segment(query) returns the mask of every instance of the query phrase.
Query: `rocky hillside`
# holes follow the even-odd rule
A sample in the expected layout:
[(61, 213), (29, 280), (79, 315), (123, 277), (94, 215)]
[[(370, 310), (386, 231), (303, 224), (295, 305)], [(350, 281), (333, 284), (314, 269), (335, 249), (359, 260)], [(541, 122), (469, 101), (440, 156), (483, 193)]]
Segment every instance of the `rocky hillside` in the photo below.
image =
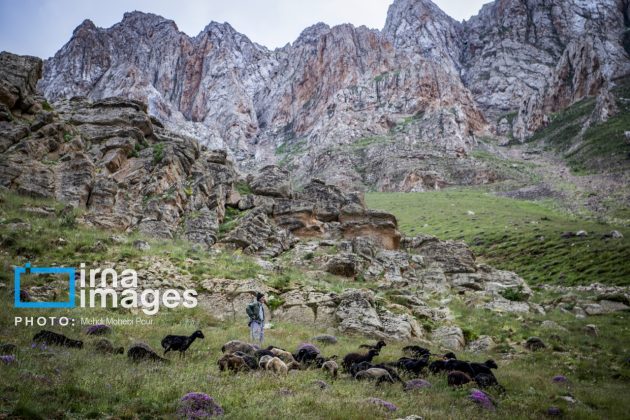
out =
[(275, 162), (291, 169), (302, 183), (316, 175), (339, 186), (358, 186), (384, 191), (420, 191), (452, 184), (480, 184), (494, 181), (498, 175), (468, 155), (479, 137), (493, 132), (506, 138), (524, 139), (548, 120), (546, 116), (587, 96), (601, 95), (605, 103), (606, 91), (614, 85), (615, 78), (630, 71), (625, 33), (628, 17), (628, 1), (610, 0), (595, 3), (576, 0), (565, 2), (498, 0), (485, 6), (479, 15), (464, 23), (455, 22), (429, 0), (397, 0), (391, 5), (383, 31), (348, 25), (332, 27), (320, 23), (305, 29), (296, 41), (272, 52), (235, 31), (229, 24), (210, 23), (198, 36), (192, 38), (179, 31), (175, 23), (158, 16), (136, 12), (126, 14), (121, 22), (104, 30), (87, 21), (77, 27), (70, 41), (46, 63), (40, 87), (50, 101), (81, 95), (96, 100), (111, 96), (120, 96), (148, 102), (148, 111), (174, 130), (195, 135), (208, 145), (227, 148), (238, 167), (248, 169)]

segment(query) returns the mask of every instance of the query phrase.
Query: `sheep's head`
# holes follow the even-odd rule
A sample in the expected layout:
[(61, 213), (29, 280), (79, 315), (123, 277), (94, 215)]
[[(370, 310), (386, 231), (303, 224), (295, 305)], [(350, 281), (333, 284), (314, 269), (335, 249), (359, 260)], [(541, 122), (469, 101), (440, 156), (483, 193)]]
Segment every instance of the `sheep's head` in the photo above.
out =
[(498, 366), (494, 360), (490, 359), (486, 361), (485, 364), (488, 368), (494, 369), (498, 369)]
[(450, 359), (457, 360), (457, 359), (456, 355), (452, 352), (447, 352), (449, 353), (444, 354), (443, 359), (447, 360)]
[(201, 330), (198, 330), (193, 333), (193, 337), (203, 339), (205, 338)]
[(124, 349), (123, 347), (119, 347), (115, 350), (114, 354), (124, 354)]
[(376, 345), (376, 347), (381, 348), (387, 345), (386, 344), (384, 341), (384, 340), (379, 340)]

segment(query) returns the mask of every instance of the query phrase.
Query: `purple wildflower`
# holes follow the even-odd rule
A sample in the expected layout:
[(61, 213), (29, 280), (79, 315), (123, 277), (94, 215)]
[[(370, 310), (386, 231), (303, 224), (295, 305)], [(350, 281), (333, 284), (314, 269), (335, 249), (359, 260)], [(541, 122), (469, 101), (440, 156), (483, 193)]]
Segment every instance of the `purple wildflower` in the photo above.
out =
[(489, 410), (494, 411), (495, 409), (494, 404), (489, 396), (484, 392), (480, 390), (476, 389), (472, 389), (469, 396), (470, 400), (474, 402), (483, 408)]
[(552, 406), (547, 409), (547, 415), (550, 416), (562, 416), (562, 410), (558, 407), (556, 407)]
[(405, 391), (409, 391), (419, 389), (428, 388), (432, 386), (431, 383), (423, 379), (413, 379), (406, 382), (404, 388)]
[(179, 406), (177, 410), (177, 416), (188, 419), (199, 419), (224, 415), (224, 410), (215, 402), (213, 398), (206, 394), (197, 392), (191, 392), (182, 397), (180, 400)]
[(11, 364), (16, 362), (17, 361), (15, 357), (16, 356), (10, 355), (2, 355), (4, 356), (0, 356), (0, 361), (4, 363), (5, 364)]
[(552, 378), (552, 381), (555, 383), (566, 383), (568, 382), (568, 378), (565, 376), (561, 375), (557, 375)]
[(396, 411), (397, 407), (392, 403), (381, 399), (372, 397), (367, 400), (367, 402), (380, 406), (388, 411)]
[(320, 351), (317, 347), (312, 344), (308, 343), (302, 343), (297, 347), (297, 351), (295, 352), (298, 352), (303, 349), (308, 349), (309, 351), (313, 351), (319, 354), (320, 352)]
[(112, 330), (110, 326), (102, 324), (96, 324), (89, 326), (85, 331), (87, 335), (103, 335), (111, 333)]

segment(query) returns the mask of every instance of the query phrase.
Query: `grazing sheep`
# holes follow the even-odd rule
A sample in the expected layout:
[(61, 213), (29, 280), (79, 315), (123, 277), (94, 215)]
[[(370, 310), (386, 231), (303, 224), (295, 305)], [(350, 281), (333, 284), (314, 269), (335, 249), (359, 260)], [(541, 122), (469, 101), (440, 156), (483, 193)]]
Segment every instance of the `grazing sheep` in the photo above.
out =
[(8, 355), (15, 354), (17, 350), (17, 346), (13, 344), (7, 343), (5, 344), (1, 344), (0, 347), (0, 354), (4, 355)]
[(254, 353), (254, 357), (258, 360), (260, 360), (260, 358), (266, 355), (273, 357), (274, 357), (274, 355), (271, 351), (263, 349), (261, 350), (256, 350)]
[(339, 368), (337, 363), (333, 360), (328, 360), (322, 364), (321, 369), (325, 372), (329, 374), (333, 379), (336, 379), (338, 374), (338, 370)]
[(498, 366), (494, 360), (490, 359), (482, 363), (476, 363), (470, 362), (470, 366), (473, 372), (473, 377), (479, 374), (485, 374), (494, 375), (491, 369), (498, 369)]
[(500, 389), (500, 390), (504, 390), (502, 386), (498, 382), (495, 376), (491, 374), (483, 373), (478, 373), (473, 379), (477, 384), (481, 388), (496, 387)]
[(252, 345), (239, 340), (233, 340), (224, 344), (221, 349), (222, 353), (233, 353), (237, 351), (248, 354), (253, 355), (258, 349)]
[(301, 366), (297, 361), (293, 361), (286, 364), (289, 371), (294, 370), (301, 370), (302, 367)]
[(402, 351), (406, 354), (411, 356), (415, 358), (420, 358), (425, 355), (430, 355), (431, 353), (428, 349), (415, 345), (411, 345), (403, 347)]
[(461, 386), (468, 383), (472, 381), (471, 377), (466, 373), (461, 371), (451, 371), (447, 377), (447, 381), (448, 385), (453, 387), (457, 386)]
[(397, 381), (403, 383), (403, 382), (398, 373), (395, 367), (396, 363), (393, 364), (389, 363), (382, 363), (380, 364), (374, 365), (373, 368), (378, 368), (386, 370), (390, 375), (394, 381)]
[(236, 373), (240, 371), (245, 371), (250, 370), (249, 366), (242, 357), (237, 356), (233, 354), (224, 354), (217, 362), (220, 371), (224, 371), (228, 370)]
[(373, 358), (379, 354), (379, 350), (372, 349), (366, 354), (354, 353), (350, 353), (345, 356), (343, 360), (342, 364), (345, 370), (348, 371), (350, 367), (354, 364), (360, 363), (364, 361), (371, 362)]
[(33, 338), (33, 342), (43, 343), (49, 345), (55, 345), (81, 349), (83, 346), (83, 341), (70, 339), (63, 335), (50, 331), (46, 330), (42, 330), (36, 334)]
[(107, 339), (103, 338), (94, 342), (94, 347), (97, 352), (104, 354), (124, 354), (124, 347), (114, 347), (112, 343)]
[(308, 349), (317, 353), (320, 353), (320, 350), (314, 345), (310, 343), (302, 343), (297, 347), (296, 352), (296, 353), (303, 349)]
[(433, 374), (437, 374), (443, 371), (446, 363), (444, 360), (437, 360), (432, 362), (431, 362), (428, 367), (429, 371)]
[(263, 355), (259, 360), (258, 365), (260, 369), (266, 369), (267, 364), (270, 360), (274, 358), (274, 356), (272, 355)]
[(374, 365), (369, 362), (365, 361), (362, 362), (354, 364), (349, 368), (348, 373), (353, 377), (359, 372), (374, 367)]
[(412, 359), (403, 357), (397, 362), (397, 366), (402, 370), (412, 374), (419, 375), (423, 369), (429, 365), (429, 355), (425, 354), (422, 358), (418, 359)]
[(376, 380), (377, 385), (385, 382), (394, 383), (395, 381), (387, 370), (380, 368), (369, 368), (371, 369), (364, 370), (357, 373), (354, 378), (357, 380), (362, 380), (366, 379), (371, 380)]
[(279, 374), (286, 375), (288, 372), (288, 368), (286, 364), (279, 358), (275, 357), (273, 358), (267, 362), (266, 369), (267, 371), (271, 371), (277, 374)]
[(288, 363), (295, 361), (295, 360), (292, 354), (286, 351), (282, 350), (278, 348), (274, 348), (270, 350), (276, 357), (280, 358), (283, 362)]
[(191, 336), (187, 336), (167, 335), (161, 342), (161, 344), (164, 349), (164, 354), (171, 350), (180, 352), (180, 356), (183, 357), (186, 351), (195, 340), (197, 338), (201, 339), (205, 338), (201, 330), (196, 330)]
[(449, 372), (456, 371), (460, 371), (465, 373), (471, 377), (474, 377), (475, 373), (471, 366), (469, 362), (465, 361), (462, 361), (454, 359), (451, 359), (446, 361), (445, 367), (445, 371)]
[(457, 360), (457, 359), (456, 355), (452, 352), (447, 352), (442, 356), (443, 360), (451, 360), (449, 359)]
[(308, 348), (303, 348), (299, 350), (298, 351), (294, 357), (297, 361), (301, 363), (310, 364), (316, 361), (320, 354), (312, 349)]
[(363, 344), (360, 345), (359, 348), (363, 348), (371, 350), (378, 350), (380, 351), (384, 346), (385, 348), (386, 344), (383, 340), (379, 340), (375, 345)]
[(148, 361), (163, 362), (168, 363), (169, 361), (161, 357), (151, 349), (147, 346), (142, 344), (135, 344), (128, 350), (127, 354), (128, 358), (135, 362), (144, 361)]
[(311, 362), (315, 367), (320, 368), (322, 367), (324, 363), (330, 360), (332, 360), (336, 361), (338, 355), (334, 355), (328, 358), (324, 357), (325, 356), (318, 355), (315, 359), (315, 360)]
[(247, 354), (240, 352), (235, 352), (234, 355), (242, 358), (250, 369), (255, 370), (259, 368), (258, 363), (256, 358)]

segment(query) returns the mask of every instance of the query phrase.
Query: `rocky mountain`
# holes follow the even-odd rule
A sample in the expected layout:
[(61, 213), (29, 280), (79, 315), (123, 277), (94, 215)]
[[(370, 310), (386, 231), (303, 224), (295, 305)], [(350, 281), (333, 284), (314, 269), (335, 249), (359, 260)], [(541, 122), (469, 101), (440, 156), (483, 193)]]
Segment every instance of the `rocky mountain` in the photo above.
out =
[(248, 171), (274, 162), (291, 170), (301, 184), (316, 176), (340, 186), (381, 190), (420, 191), (452, 184), (476, 184), (496, 181), (498, 174), (469, 155), (480, 136), (497, 135), (506, 142), (512, 138), (523, 140), (548, 121), (548, 116), (587, 96), (601, 95), (603, 117), (614, 111), (605, 95), (619, 76), (630, 73), (626, 28), (630, 23), (627, 0), (584, 1), (500, 0), (485, 5), (478, 15), (465, 22), (456, 22), (429, 0), (396, 0), (390, 7), (383, 31), (345, 25), (333, 27), (320, 23), (305, 29), (295, 42), (273, 51), (254, 43), (227, 24), (211, 23), (194, 38), (179, 31), (175, 23), (158, 16), (139, 12), (127, 13), (121, 22), (105, 30), (86, 20), (75, 31), (70, 41), (45, 64), (40, 88), (50, 101), (81, 95), (95, 100), (118, 95), (148, 103), (148, 112), (173, 130), (200, 138), (203, 144), (226, 148), (238, 168)]
[[(235, 317), (234, 308), (249, 300), (251, 290), (264, 290), (280, 297), (282, 303), (273, 309), (274, 319), (336, 327), (341, 331), (399, 340), (425, 337), (416, 317), (449, 323), (450, 311), (431, 306), (426, 300), (432, 294), (468, 293), (491, 310), (517, 312), (543, 311), (537, 304), (511, 301), (501, 295), (508, 289), (519, 288), (525, 301), (531, 291), (518, 275), (476, 263), (474, 254), (464, 242), (442, 241), (432, 236), (402, 237), (394, 215), (366, 208), (362, 193), (347, 192), (315, 178), (298, 191), (293, 189), (289, 172), (271, 164), (243, 179), (238, 176), (224, 150), (210, 150), (193, 139), (169, 131), (148, 114), (143, 102), (113, 97), (93, 101), (80, 97), (56, 101), (54, 109), (34, 91), (43, 65), (38, 58), (18, 56), (0, 52), (0, 188), (33, 197), (54, 198), (69, 205), (59, 214), (44, 206), (24, 209), (41, 217), (59, 217), (62, 224), (78, 215), (80, 223), (112, 231), (138, 232), (158, 238), (185, 238), (204, 249), (240, 250), (256, 258), (259, 265), (273, 271), (299, 267), (308, 275), (318, 277), (332, 275), (352, 281), (369, 281), (396, 292), (397, 300), (406, 304), (383, 307), (372, 291), (351, 289), (341, 294), (319, 292), (307, 286), (289, 290), (275, 290), (254, 278), (244, 282), (212, 278), (202, 281), (201, 304), (220, 319)], [(459, 350), (465, 342), (460, 328), (445, 327), (445, 340)], [(24, 220), (3, 218), (0, 223), (9, 232), (32, 229)], [(154, 287), (155, 270), (142, 271), (142, 287)], [(190, 273), (172, 282), (182, 288), (190, 281)], [(100, 241), (90, 245), (95, 249), (107, 247)], [(1, 243), (11, 243), (10, 235), (0, 238)], [(149, 247), (140, 241), (137, 248)], [(113, 236), (110, 241), (126, 241)], [(160, 265), (156, 270), (171, 270)], [(442, 340), (435, 331), (433, 339)]]

